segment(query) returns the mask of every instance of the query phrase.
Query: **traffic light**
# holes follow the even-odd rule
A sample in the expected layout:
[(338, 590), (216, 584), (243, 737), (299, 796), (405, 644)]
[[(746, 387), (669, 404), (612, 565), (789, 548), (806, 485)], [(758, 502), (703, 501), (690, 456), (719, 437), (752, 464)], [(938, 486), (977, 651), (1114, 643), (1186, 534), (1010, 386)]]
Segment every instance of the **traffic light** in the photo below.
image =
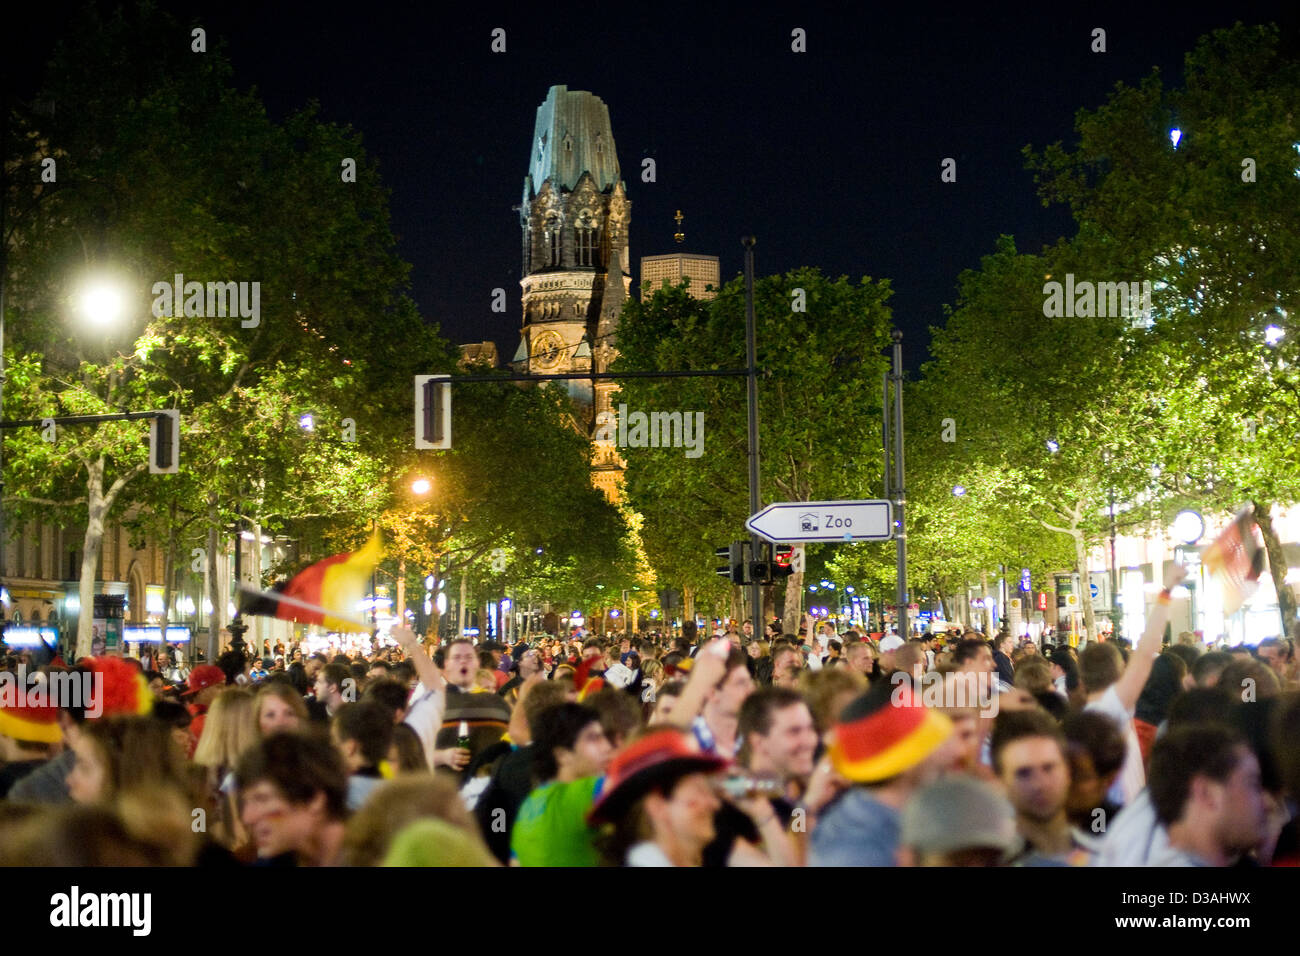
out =
[(749, 543), (742, 541), (734, 541), (730, 545), (715, 549), (715, 554), (718, 558), (728, 561), (727, 565), (717, 568), (716, 573), (728, 578), (733, 584), (742, 585), (750, 583), (746, 574), (749, 554)]
[(451, 449), (451, 388), (449, 375), (417, 375), (415, 379), (415, 448), (420, 449)]
[(773, 545), (767, 542), (763, 542), (759, 552), (749, 566), (751, 580), (756, 583), (767, 584), (773, 584), (778, 579), (783, 579), (792, 573), (792, 569), (789, 565), (789, 561), (791, 549), (787, 547), (783, 555), (779, 551), (774, 554)]
[(772, 583), (791, 575), (795, 570), (793, 562), (795, 554), (795, 548), (791, 545), (779, 545), (775, 549), (771, 566)]
[(179, 410), (167, 410), (157, 412), (151, 423), (149, 450), (149, 470), (151, 474), (178, 474), (179, 450)]

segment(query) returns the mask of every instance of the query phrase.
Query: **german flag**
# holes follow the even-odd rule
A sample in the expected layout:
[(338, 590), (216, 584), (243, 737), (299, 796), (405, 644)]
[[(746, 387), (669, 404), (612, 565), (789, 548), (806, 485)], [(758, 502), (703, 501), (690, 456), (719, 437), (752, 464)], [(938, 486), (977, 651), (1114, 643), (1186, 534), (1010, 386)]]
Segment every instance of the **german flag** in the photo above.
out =
[(259, 592), (240, 587), (240, 614), (272, 617), (304, 624), (315, 624), (332, 631), (347, 632), (369, 632), (372, 626), (355, 617), (358, 603), (364, 598), (368, 581), (383, 554), (379, 536), (377, 531), (360, 550), (327, 558), (310, 566), (286, 582), (279, 582), (268, 592)]
[(1223, 596), (1223, 616), (1228, 617), (1235, 613), (1257, 590), (1260, 578), (1266, 568), (1266, 553), (1261, 534), (1255, 521), (1253, 504), (1248, 504), (1238, 514), (1233, 521), (1206, 550), (1202, 556), (1202, 563), (1220, 583)]

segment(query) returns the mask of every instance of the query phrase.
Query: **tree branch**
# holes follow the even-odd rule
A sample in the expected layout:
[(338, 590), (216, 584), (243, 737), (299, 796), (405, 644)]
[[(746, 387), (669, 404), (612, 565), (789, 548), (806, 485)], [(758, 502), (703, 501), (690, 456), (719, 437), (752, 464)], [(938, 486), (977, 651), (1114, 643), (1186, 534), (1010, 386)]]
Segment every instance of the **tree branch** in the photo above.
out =
[(40, 498), (27, 498), (16, 496), (6, 496), (3, 500), (5, 504), (15, 503), (30, 504), (55, 507), (68, 507), (72, 506), (83, 505), (87, 503), (87, 498), (84, 497), (65, 501), (58, 501)]

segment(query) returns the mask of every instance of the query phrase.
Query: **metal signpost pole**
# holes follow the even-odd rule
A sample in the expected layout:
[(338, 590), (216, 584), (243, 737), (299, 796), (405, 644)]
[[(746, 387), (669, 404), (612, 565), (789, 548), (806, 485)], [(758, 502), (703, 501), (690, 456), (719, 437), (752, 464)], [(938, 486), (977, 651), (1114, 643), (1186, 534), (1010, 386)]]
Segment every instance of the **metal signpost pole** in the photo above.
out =
[(894, 414), (894, 433), (895, 445), (894, 454), (895, 476), (894, 484), (897, 552), (897, 575), (896, 596), (898, 608), (899, 636), (906, 639), (909, 633), (907, 579), (906, 573), (905, 488), (903, 406), (902, 331), (896, 330), (892, 333), (893, 344)]
[[(755, 317), (753, 296), (754, 266), (753, 249), (756, 237), (749, 236), (741, 240), (745, 250), (746, 338), (749, 497), (750, 515), (757, 513), (760, 507), (759, 494), (760, 475)], [(755, 636), (763, 633), (762, 583), (756, 580), (751, 583), (751, 618)], [(763, 550), (759, 535), (751, 533), (751, 562), (759, 561)]]

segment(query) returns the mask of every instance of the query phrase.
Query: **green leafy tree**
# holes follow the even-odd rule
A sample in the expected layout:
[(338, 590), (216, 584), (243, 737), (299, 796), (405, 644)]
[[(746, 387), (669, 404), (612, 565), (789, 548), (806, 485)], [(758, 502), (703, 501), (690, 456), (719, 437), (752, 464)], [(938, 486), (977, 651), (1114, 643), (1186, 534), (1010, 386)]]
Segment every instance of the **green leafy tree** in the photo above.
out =
[(1192, 501), (1228, 512), (1253, 499), (1268, 550), (1285, 630), (1295, 621), (1294, 600), (1283, 580), (1287, 565), (1271, 519), (1272, 507), (1297, 502), (1300, 485), (1292, 450), (1300, 434), (1300, 393), (1296, 370), (1300, 349), (1293, 325), (1299, 292), (1294, 267), (1300, 256), (1300, 137), (1295, 106), (1300, 93), (1300, 62), (1283, 51), (1275, 26), (1238, 26), (1203, 37), (1185, 59), (1184, 86), (1168, 89), (1157, 72), (1134, 88), (1119, 86), (1104, 106), (1077, 116), (1078, 145), (1070, 151), (1057, 144), (1037, 154), (1026, 151), (1041, 184), (1044, 202), (1067, 202), (1098, 257), (1112, 270), (1125, 270), (1152, 282), (1153, 319), (1137, 353), (1146, 373), (1160, 383), (1159, 424), (1143, 436), (1148, 458), (1162, 465), (1155, 493), (1167, 497), (1171, 506)]
[[(879, 445), (880, 389), (890, 331), (889, 282), (828, 280), (817, 269), (806, 268), (755, 280), (756, 357), (763, 374), (759, 384), (762, 502), (871, 497), (881, 472), (879, 457), (867, 451)], [(706, 594), (718, 592), (715, 547), (741, 536), (748, 513), (747, 426), (744, 379), (710, 377), (673, 379), (634, 379), (623, 383), (616, 401), (629, 411), (703, 413), (703, 447), (698, 457), (687, 457), (683, 448), (626, 448), (628, 501), (645, 518), (641, 536), (660, 583)], [(725, 285), (711, 301), (692, 298), (684, 288), (664, 288), (640, 302), (629, 301), (620, 322), (618, 371), (741, 368), (745, 361), (744, 282), (740, 278)], [(788, 577), (784, 605), (787, 631), (797, 626), (802, 574)]]

